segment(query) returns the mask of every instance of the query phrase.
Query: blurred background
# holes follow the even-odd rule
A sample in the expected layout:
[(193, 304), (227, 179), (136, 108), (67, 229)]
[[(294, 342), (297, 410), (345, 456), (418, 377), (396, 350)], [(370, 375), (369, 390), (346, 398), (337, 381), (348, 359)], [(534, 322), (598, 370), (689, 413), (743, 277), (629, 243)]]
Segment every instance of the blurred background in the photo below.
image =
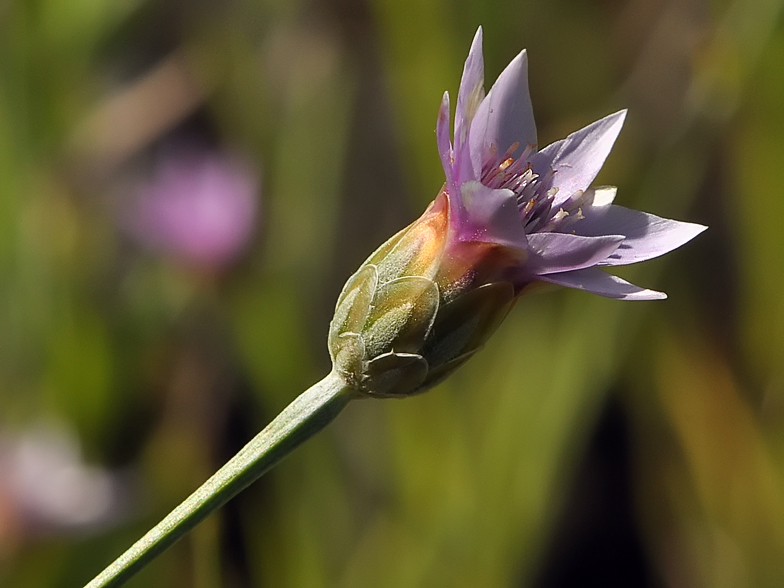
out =
[(531, 91), (542, 146), (625, 106), (631, 113), (598, 182), (619, 185), (618, 203), (661, 215), (710, 225), (710, 231), (665, 258), (627, 269), (623, 276), (669, 294), (665, 302), (624, 303), (566, 290), (525, 296), (483, 352), (441, 387), (411, 400), (353, 402), (337, 421), (129, 582), (132, 587), (412, 588), (417, 587), (765, 587), (784, 583), (784, 31), (783, 0), (165, 0), (0, 0), (0, 587), (80, 587), (186, 496), (300, 392), (329, 371), (326, 330), (341, 284), (377, 245), (418, 216), (444, 182), (433, 132), (442, 91), (455, 95), (475, 27), (484, 25), (487, 88), (520, 48), (529, 50)]

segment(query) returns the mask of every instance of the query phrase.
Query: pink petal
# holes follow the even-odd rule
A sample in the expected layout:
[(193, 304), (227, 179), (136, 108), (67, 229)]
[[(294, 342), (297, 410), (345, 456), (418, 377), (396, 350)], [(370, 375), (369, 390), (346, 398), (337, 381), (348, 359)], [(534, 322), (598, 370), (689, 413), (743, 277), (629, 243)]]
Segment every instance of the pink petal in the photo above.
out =
[(537, 140), (535, 123), (529, 94), (527, 53), (524, 49), (510, 63), (500, 75), (478, 110), (471, 126), (470, 141), (472, 158), (475, 171), (480, 173), (483, 159), (492, 145), (503, 155), (515, 142), (519, 143), (519, 150), (525, 149), (527, 145), (536, 145)]
[(667, 297), (665, 293), (642, 288), (632, 284), (616, 276), (607, 273), (595, 267), (557, 274), (551, 274), (539, 277), (541, 280), (567, 287), (579, 289), (610, 298), (628, 300), (652, 300), (663, 299)]
[(460, 182), (479, 178), (474, 174), (471, 165), (468, 136), (472, 120), (484, 98), (484, 71), (482, 47), (482, 28), (479, 27), (473, 40), (464, 68), (459, 91), (455, 115), (454, 152), (456, 176), (455, 181)]
[(627, 110), (623, 110), (593, 123), (582, 129), (571, 134), (567, 138), (550, 145), (529, 158), (536, 173), (546, 174), (550, 167), (556, 172), (551, 183), (559, 189), (552, 206), (557, 207), (578, 191), (586, 190), (599, 172), (611, 150), (624, 123)]
[(450, 112), (449, 95), (446, 91), (443, 96), (438, 115), (436, 131), (437, 144), (439, 153), (447, 180), (447, 183), (451, 185), (453, 177), (452, 163), (453, 153), (449, 134)]
[(620, 235), (614, 235), (589, 237), (560, 233), (535, 233), (528, 236), (530, 257), (526, 265), (526, 269), (536, 275), (543, 275), (575, 270), (591, 267), (604, 260), (616, 251), (625, 238)]
[(577, 235), (592, 236), (611, 234), (623, 235), (625, 239), (619, 248), (607, 259), (601, 265), (621, 265), (639, 262), (662, 255), (686, 243), (707, 228), (701, 225), (672, 220), (615, 205), (583, 208), (584, 218), (569, 226)]
[(527, 239), (519, 218), (516, 198), (511, 190), (501, 189), (491, 189), (476, 181), (471, 181), (461, 184), (460, 198), (465, 214), (464, 220), (458, 228), (458, 239), (465, 241), (475, 241), (499, 244), (525, 250), (527, 246)]
[(473, 117), (479, 104), (484, 96), (484, 71), (482, 45), (482, 29), (480, 25), (475, 35), (467, 58), (465, 62), (458, 95), (455, 123), (455, 143), (461, 145), (465, 140)]

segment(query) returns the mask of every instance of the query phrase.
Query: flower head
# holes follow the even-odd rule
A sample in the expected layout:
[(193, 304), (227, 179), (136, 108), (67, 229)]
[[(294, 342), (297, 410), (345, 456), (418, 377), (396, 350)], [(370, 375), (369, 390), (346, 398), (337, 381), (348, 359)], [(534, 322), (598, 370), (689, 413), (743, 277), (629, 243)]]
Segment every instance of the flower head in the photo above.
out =
[(184, 261), (201, 266), (221, 267), (236, 259), (249, 244), (256, 227), (258, 178), (254, 171), (242, 160), (222, 152), (194, 146), (174, 147), (162, 154), (150, 179), (141, 187), (135, 209), (132, 213), (130, 232), (145, 246), (174, 256)]
[(461, 79), (452, 138), (449, 129), (450, 110), (448, 93), (444, 94), (437, 120), (437, 145), (447, 180), (423, 216), (381, 246), (348, 281), (338, 301), (328, 343), (335, 368), (359, 390), (373, 396), (404, 396), (426, 390), (471, 357), (494, 331), (527, 284), (549, 282), (619, 299), (638, 300), (665, 298), (663, 293), (641, 288), (603, 271), (601, 267), (628, 264), (659, 256), (689, 241), (707, 227), (662, 218), (614, 205), (615, 187), (590, 187), (619, 134), (626, 112), (622, 111), (600, 120), (539, 151), (527, 82), (527, 57), (524, 51), (514, 58), (485, 96), (483, 77), (482, 28), (476, 33)]
[(104, 527), (120, 520), (127, 505), (127, 489), (123, 478), (118, 474), (85, 464), (82, 458), (80, 444), (73, 432), (63, 424), (43, 423), (16, 434), (0, 429), (0, 522), (0, 554), (6, 545), (20, 543), (34, 534), (82, 531)]
[(465, 65), (458, 96), (453, 141), (449, 135), (449, 95), (444, 94), (437, 122), (438, 147), (447, 180), (442, 192), (449, 202), (451, 239), (454, 244), (482, 242), (517, 251), (518, 265), (508, 270), (517, 290), (537, 280), (585, 290), (604, 296), (632, 300), (665, 298), (666, 294), (638, 287), (599, 269), (647, 260), (673, 250), (705, 230), (704, 226), (671, 220), (614, 205), (615, 187), (590, 187), (621, 130), (627, 111), (612, 114), (538, 151), (536, 131), (528, 89), (526, 51), (519, 53), (501, 74), (486, 97), (483, 84), (482, 29), (478, 29)]

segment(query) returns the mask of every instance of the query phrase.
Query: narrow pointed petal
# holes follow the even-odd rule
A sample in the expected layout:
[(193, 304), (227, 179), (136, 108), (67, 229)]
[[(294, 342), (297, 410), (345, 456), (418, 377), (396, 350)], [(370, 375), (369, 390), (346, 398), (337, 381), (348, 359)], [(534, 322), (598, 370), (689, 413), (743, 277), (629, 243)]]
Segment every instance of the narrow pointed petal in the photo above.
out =
[(639, 287), (628, 282), (616, 276), (607, 273), (595, 267), (557, 274), (552, 274), (540, 277), (541, 280), (563, 286), (582, 290), (610, 298), (626, 300), (655, 300), (667, 298), (665, 293)]
[(448, 92), (444, 92), (438, 115), (436, 131), (437, 144), (440, 157), (446, 177), (447, 183), (451, 186), (453, 178), (453, 153), (449, 135), (450, 131), (450, 105)]
[(581, 269), (593, 266), (604, 260), (615, 252), (624, 239), (622, 235), (616, 235), (589, 237), (560, 233), (537, 233), (527, 236), (530, 256), (525, 269), (536, 275), (544, 275)]
[(460, 197), (465, 216), (465, 220), (458, 229), (458, 238), (463, 241), (473, 241), (493, 243), (525, 250), (527, 246), (526, 235), (520, 222), (516, 199), (512, 191), (504, 189), (491, 189), (475, 181), (470, 181), (461, 185)]
[(531, 163), (537, 173), (545, 174), (551, 167), (555, 172), (552, 184), (558, 188), (553, 206), (557, 207), (577, 191), (585, 191), (599, 172), (611, 150), (624, 123), (627, 110), (623, 110), (593, 123), (582, 129), (571, 134), (565, 139), (553, 143), (531, 157)]
[(492, 145), (502, 154), (516, 142), (519, 143), (517, 154), (528, 145), (537, 145), (536, 129), (528, 84), (528, 67), (527, 54), (525, 50), (514, 58), (497, 79), (485, 100), (481, 103), (471, 126), (470, 138), (471, 154), (475, 173), (481, 172), (482, 160)]
[(476, 113), (478, 107), (484, 96), (484, 70), (482, 46), (482, 28), (479, 27), (473, 40), (464, 68), (458, 95), (455, 122), (455, 135), (454, 140), (456, 147), (462, 147), (467, 137), (472, 119)]
[(470, 51), (465, 63), (458, 96), (455, 117), (453, 145), (453, 174), (455, 182), (459, 183), (471, 180), (477, 180), (480, 176), (475, 174), (472, 166), (468, 138), (472, 120), (485, 97), (484, 86), (484, 69), (482, 47), (482, 28), (479, 27), (474, 37)]
[(602, 262), (602, 265), (621, 265), (634, 263), (657, 257), (679, 247), (692, 239), (707, 228), (702, 225), (666, 219), (650, 214), (615, 205), (583, 208), (584, 218), (575, 223), (570, 227), (577, 235), (592, 236), (615, 234), (623, 235), (626, 239), (615, 252)]

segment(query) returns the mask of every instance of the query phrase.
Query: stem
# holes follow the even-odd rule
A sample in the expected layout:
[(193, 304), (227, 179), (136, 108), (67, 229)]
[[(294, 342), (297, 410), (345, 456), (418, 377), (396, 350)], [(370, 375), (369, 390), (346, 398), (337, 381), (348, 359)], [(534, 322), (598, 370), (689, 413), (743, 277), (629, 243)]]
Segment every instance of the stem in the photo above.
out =
[(253, 482), (299, 445), (321, 430), (334, 419), (353, 397), (353, 390), (337, 373), (333, 372), (301, 394), (289, 405), (263, 430), (190, 496), (89, 583), (85, 588), (107, 588), (121, 585), (205, 518)]

